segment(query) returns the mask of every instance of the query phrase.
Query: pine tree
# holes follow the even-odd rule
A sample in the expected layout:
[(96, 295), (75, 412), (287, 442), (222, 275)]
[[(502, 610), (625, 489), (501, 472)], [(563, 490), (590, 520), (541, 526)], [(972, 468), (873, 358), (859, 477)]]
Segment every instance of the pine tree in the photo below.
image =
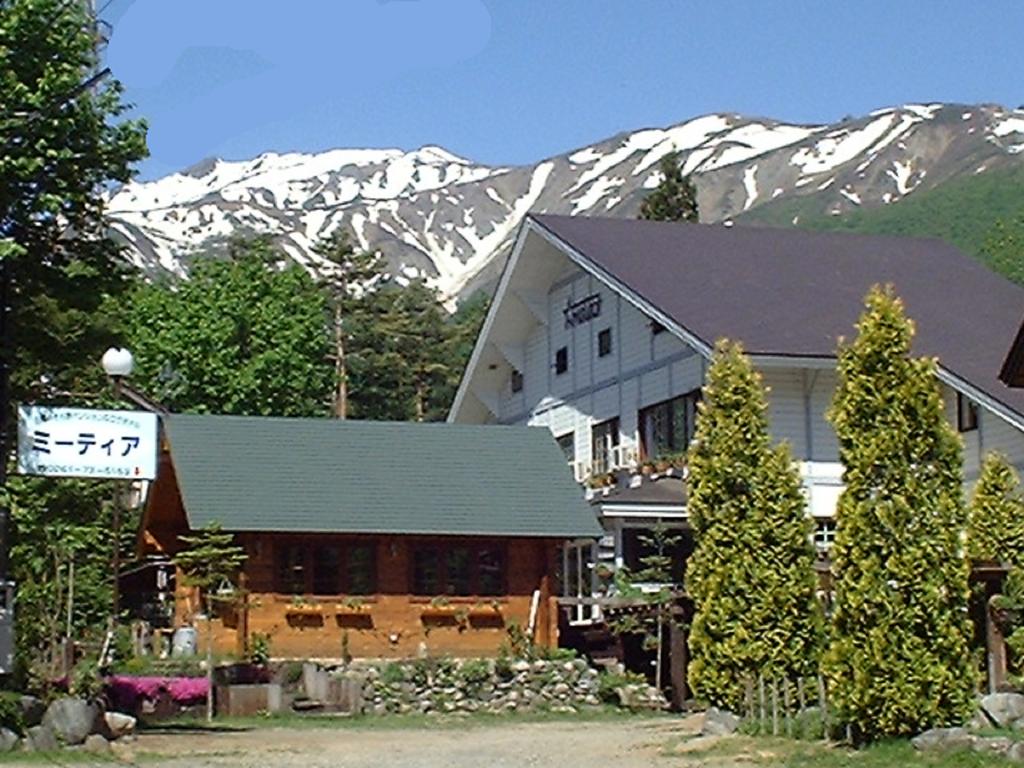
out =
[(979, 478), (972, 494), (968, 512), (968, 551), (971, 559), (1001, 562), (1017, 568), (1024, 560), (1024, 504), (1020, 496), (1018, 475), (1001, 454), (990, 452), (985, 456)]
[(212, 658), (213, 634), (213, 609), (217, 599), (227, 599), (234, 595), (238, 573), (247, 558), (243, 548), (235, 544), (233, 534), (223, 532), (219, 524), (211, 523), (191, 535), (180, 536), (179, 540), (185, 547), (173, 557), (173, 562), (181, 574), (183, 586), (198, 588), (200, 601), (206, 617), (207, 635), (206, 659), (207, 693), (207, 719), (211, 720), (213, 715)]
[(689, 638), (691, 658), (688, 675), (694, 691), (713, 704), (735, 709), (742, 703), (746, 681), (760, 674), (776, 678), (792, 678), (814, 674), (819, 660), (822, 624), (816, 589), (811, 531), (799, 478), (787, 445), (770, 445), (764, 390), (760, 378), (738, 344), (724, 341), (716, 345), (699, 412), (695, 441), (689, 452), (688, 507), (696, 548), (687, 565), (686, 586), (695, 610)]
[(682, 221), (695, 222), (699, 221), (699, 215), (696, 188), (690, 176), (682, 174), (679, 151), (673, 151), (662, 158), (658, 167), (663, 177), (661, 183), (641, 202), (639, 219), (677, 222)]
[(823, 662), (833, 708), (858, 741), (915, 733), (931, 727), (960, 723), (970, 709), (976, 679), (968, 644), (968, 565), (960, 541), (967, 522), (962, 497), (961, 442), (946, 419), (935, 375), (935, 361), (910, 357), (913, 327), (891, 290), (876, 287), (868, 294), (855, 341), (839, 349), (837, 390), (829, 415), (838, 435), (845, 487), (837, 506), (837, 537), (833, 548), (835, 592), (831, 643)]
[(328, 290), (334, 350), (332, 355), (335, 368), (335, 391), (332, 404), (333, 415), (341, 420), (347, 418), (348, 410), (349, 373), (346, 358), (346, 348), (350, 346), (352, 334), (350, 328), (358, 325), (354, 316), (365, 310), (365, 296), (375, 280), (380, 277), (383, 267), (382, 259), (378, 253), (354, 250), (346, 231), (338, 229), (328, 238), (318, 244), (314, 251), (329, 264), (322, 271), (322, 276)]

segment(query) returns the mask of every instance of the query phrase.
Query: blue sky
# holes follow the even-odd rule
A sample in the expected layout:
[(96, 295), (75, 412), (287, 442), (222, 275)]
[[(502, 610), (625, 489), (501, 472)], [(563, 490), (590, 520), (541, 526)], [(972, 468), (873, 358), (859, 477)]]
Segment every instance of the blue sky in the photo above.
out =
[(493, 164), (529, 163), (628, 129), (675, 123), (711, 111), (729, 111), (799, 122), (825, 122), (899, 103), (940, 101), (1024, 103), (1024, 49), (1019, 39), (1024, 26), (1024, 1), (862, 0), (851, 2), (812, 0), (290, 0), (98, 0), (114, 30), (106, 60), (149, 125), (151, 157), (141, 168), (144, 179), (178, 170), (213, 155), (241, 159), (268, 150), (313, 151), (336, 147), (415, 147), (436, 143), (462, 156)]

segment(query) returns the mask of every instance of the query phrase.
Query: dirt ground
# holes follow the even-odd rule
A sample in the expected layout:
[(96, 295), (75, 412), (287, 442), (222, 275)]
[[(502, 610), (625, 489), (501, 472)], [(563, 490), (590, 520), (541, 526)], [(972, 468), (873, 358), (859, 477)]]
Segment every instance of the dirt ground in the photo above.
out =
[(450, 725), (440, 728), (296, 728), (272, 727), (225, 733), (142, 734), (131, 746), (132, 754), (121, 755), (127, 763), (147, 755), (167, 756), (156, 764), (178, 768), (262, 768), (269, 766), (320, 768), (573, 768), (577, 766), (614, 765), (618, 768), (644, 768), (677, 764), (677, 760), (665, 758), (670, 744), (695, 733), (693, 722), (677, 718), (632, 718), (620, 720), (533, 722), (504, 722), (494, 725), (472, 724), (464, 730)]

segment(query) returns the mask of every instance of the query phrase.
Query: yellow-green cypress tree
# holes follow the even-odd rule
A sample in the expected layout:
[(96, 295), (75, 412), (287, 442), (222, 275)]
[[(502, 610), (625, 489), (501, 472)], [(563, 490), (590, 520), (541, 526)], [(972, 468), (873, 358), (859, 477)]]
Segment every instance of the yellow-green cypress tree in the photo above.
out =
[(968, 551), (971, 559), (995, 561), (1018, 567), (1024, 559), (1024, 506), (1019, 494), (1019, 479), (1017, 474), (1002, 455), (990, 451), (984, 458), (981, 471), (969, 504)]
[(689, 454), (688, 508), (697, 546), (687, 565), (686, 588), (694, 603), (695, 613), (689, 636), (690, 653), (689, 680), (697, 695), (716, 705), (736, 709), (743, 701), (745, 682), (759, 675), (791, 679), (816, 673), (819, 661), (822, 621), (815, 593), (814, 554), (799, 476), (787, 445), (772, 446), (769, 438), (766, 401), (761, 379), (738, 344), (722, 341), (716, 347), (703, 393), (695, 440)]
[(960, 540), (967, 521), (962, 496), (962, 462), (960, 440), (946, 419), (935, 375), (935, 361), (910, 356), (913, 326), (891, 289), (872, 288), (854, 342), (839, 349), (838, 386), (830, 413), (839, 441), (845, 488), (838, 502), (836, 542), (833, 548), (835, 591), (831, 643), (823, 661), (834, 711), (859, 741), (916, 733), (931, 727), (960, 723), (969, 712), (975, 685), (975, 671), (968, 645), (968, 563)]

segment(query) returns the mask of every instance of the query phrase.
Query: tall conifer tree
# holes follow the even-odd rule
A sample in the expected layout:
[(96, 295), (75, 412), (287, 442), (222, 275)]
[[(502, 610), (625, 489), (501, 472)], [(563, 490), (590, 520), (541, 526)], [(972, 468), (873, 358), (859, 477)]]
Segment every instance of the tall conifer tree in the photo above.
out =
[(913, 326), (891, 289), (875, 288), (868, 294), (855, 341), (839, 349), (838, 369), (839, 381), (830, 416), (838, 435), (845, 487), (838, 504), (834, 564), (835, 594), (831, 644), (823, 664), (831, 691), (831, 704), (859, 741), (915, 733), (930, 727), (959, 723), (970, 710), (976, 677), (968, 646), (968, 565), (960, 539), (966, 523), (962, 492), (961, 442), (946, 419), (935, 375), (935, 360), (910, 357)]
[(969, 506), (968, 551), (971, 558), (979, 560), (996, 561), (1018, 567), (1024, 559), (1024, 504), (1020, 496), (1018, 475), (1002, 455), (992, 452), (985, 456), (979, 478), (973, 492)]
[(819, 661), (822, 621), (815, 594), (814, 555), (800, 482), (787, 444), (772, 446), (769, 440), (766, 402), (761, 379), (738, 344), (722, 341), (716, 347), (703, 395), (695, 441), (689, 452), (689, 512), (697, 546), (687, 566), (686, 587), (694, 602), (695, 613), (690, 634), (690, 683), (698, 695), (719, 706), (735, 708), (742, 703), (746, 681), (761, 673), (770, 677), (791, 678), (813, 674)]
[(661, 182), (641, 203), (639, 218), (648, 220), (667, 221), (681, 221), (698, 222), (699, 218), (696, 187), (689, 175), (683, 175), (680, 154), (677, 150), (661, 158), (659, 169), (663, 177)]

